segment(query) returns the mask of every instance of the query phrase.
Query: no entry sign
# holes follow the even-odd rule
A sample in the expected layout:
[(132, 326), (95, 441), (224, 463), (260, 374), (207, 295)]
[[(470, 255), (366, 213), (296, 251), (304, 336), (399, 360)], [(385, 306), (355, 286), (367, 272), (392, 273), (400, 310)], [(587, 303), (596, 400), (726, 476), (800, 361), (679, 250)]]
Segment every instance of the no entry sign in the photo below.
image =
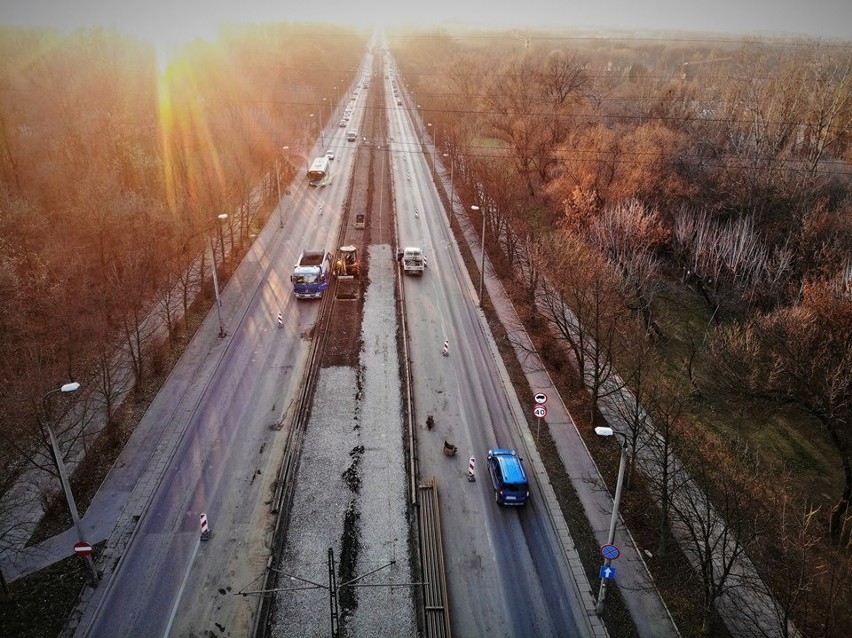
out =
[(88, 543), (81, 541), (74, 544), (74, 550), (77, 555), (84, 556), (90, 556), (93, 550), (92, 546)]

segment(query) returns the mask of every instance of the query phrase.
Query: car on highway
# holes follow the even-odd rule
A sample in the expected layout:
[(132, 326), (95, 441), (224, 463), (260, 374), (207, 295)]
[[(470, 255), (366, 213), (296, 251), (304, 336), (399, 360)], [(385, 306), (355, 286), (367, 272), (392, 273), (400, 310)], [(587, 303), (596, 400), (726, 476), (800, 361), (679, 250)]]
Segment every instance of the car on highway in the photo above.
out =
[(349, 130), (347, 134), (347, 140), (350, 141), (356, 141), (357, 137), (357, 131), (353, 130)]
[(495, 500), (502, 505), (523, 505), (527, 502), (529, 495), (529, 486), (526, 474), (521, 459), (514, 450), (505, 448), (496, 448), (488, 451), (487, 460), (487, 466), (495, 492)]
[(326, 156), (330, 159), (328, 160), (334, 160), (335, 156), (335, 154), (333, 150), (327, 150), (326, 152)]

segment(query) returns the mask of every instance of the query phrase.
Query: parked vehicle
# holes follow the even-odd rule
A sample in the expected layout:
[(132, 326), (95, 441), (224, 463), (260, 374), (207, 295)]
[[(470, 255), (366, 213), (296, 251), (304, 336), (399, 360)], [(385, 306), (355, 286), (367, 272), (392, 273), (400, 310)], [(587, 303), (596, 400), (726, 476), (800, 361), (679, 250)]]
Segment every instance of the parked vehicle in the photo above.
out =
[(520, 458), (514, 450), (502, 448), (488, 450), (487, 465), (495, 493), (495, 499), (498, 504), (505, 505), (522, 505), (527, 502), (529, 495), (529, 487), (527, 477)]
[(321, 298), (324, 292), (328, 288), (332, 269), (332, 255), (324, 250), (303, 250), (290, 278), (293, 288), (294, 294), (297, 299)]

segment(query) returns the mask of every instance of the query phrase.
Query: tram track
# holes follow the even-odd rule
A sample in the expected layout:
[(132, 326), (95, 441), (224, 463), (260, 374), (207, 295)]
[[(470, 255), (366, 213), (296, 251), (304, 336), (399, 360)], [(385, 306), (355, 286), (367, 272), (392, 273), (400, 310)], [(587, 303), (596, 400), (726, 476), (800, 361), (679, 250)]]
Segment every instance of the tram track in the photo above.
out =
[[(286, 448), (277, 479), (272, 508), (277, 515), (271, 541), (272, 545), (253, 635), (262, 638), (269, 635), (274, 614), (276, 588), (280, 586), (276, 567), (283, 553), (296, 489), (296, 479), (318, 377), (322, 367), (339, 365), (359, 367), (360, 335), (365, 290), (369, 275), (369, 249), (370, 244), (396, 246), (397, 237), (391, 186), (387, 124), (385, 120), (383, 72), (378, 60), (373, 74), (376, 79), (368, 97), (367, 114), (362, 126), (363, 140), (358, 142), (353, 171), (347, 190), (334, 250), (343, 245), (357, 246), (362, 269), (355, 282), (347, 281), (343, 296), (340, 280), (335, 276), (323, 297), (303, 375), (304, 382), (290, 412), (289, 423), (281, 423), (287, 429)], [(406, 471), (409, 481), (407, 492), (411, 511), (409, 531), (410, 561), (415, 580), (426, 584), (414, 591), (420, 634), (427, 636), (449, 636), (450, 629), (436, 486), (434, 480), (426, 487), (418, 482), (414, 412), (402, 278), (397, 268), (394, 298), (398, 323), (397, 341), (400, 354)], [(353, 223), (356, 212), (367, 212), (365, 228), (356, 228)]]

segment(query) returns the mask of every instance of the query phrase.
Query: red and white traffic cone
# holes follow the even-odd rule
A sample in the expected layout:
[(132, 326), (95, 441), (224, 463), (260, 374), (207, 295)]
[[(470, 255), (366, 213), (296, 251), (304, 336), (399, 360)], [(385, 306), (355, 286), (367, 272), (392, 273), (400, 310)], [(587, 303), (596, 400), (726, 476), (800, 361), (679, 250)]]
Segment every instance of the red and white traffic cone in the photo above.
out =
[(469, 467), (467, 475), (467, 479), (470, 483), (475, 481), (475, 458), (470, 456), (469, 463)]
[(277, 316), (277, 326), (279, 329), (283, 327), (283, 319), (282, 314), (280, 311)]
[(201, 536), (200, 537), (202, 541), (208, 540), (210, 536), (210, 531), (206, 514), (201, 512), (200, 517)]
[(444, 356), (448, 356), (449, 354), (449, 344), (448, 340), (445, 340), (442, 347), (442, 355)]

